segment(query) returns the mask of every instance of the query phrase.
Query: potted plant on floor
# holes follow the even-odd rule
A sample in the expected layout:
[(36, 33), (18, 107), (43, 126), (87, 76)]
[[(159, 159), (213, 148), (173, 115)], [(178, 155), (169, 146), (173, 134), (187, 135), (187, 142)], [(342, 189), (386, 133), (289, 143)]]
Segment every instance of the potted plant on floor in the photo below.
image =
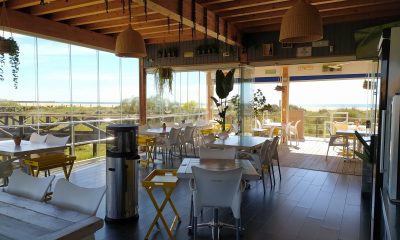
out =
[(216, 93), (219, 98), (219, 100), (216, 98), (212, 96), (211, 99), (213, 100), (217, 107), (219, 116), (219, 119), (215, 119), (221, 126), (222, 133), (223, 132), (225, 132), (226, 114), (228, 107), (228, 103), (226, 98), (228, 97), (229, 93), (233, 90), (234, 80), (234, 75), (235, 69), (231, 69), (230, 71), (225, 74), (222, 70), (217, 70), (216, 73)]

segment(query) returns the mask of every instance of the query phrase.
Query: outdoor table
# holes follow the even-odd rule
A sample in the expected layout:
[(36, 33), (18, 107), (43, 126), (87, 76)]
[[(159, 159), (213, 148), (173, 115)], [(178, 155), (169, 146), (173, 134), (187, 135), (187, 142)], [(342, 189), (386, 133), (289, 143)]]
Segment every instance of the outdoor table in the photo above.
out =
[(258, 137), (259, 136), (263, 134), (269, 130), (270, 129), (264, 128), (252, 128), (252, 131), (255, 135), (256, 133)]
[(168, 135), (171, 130), (171, 127), (166, 127), (166, 129), (160, 128), (151, 128), (146, 130), (145, 133), (151, 135), (158, 135), (156, 136), (164, 135)]
[[(171, 199), (171, 195), (177, 184), (178, 180), (176, 176), (176, 170), (160, 169), (155, 169), (143, 180), (142, 185), (146, 190), (153, 204), (156, 209), (157, 213), (144, 239), (148, 239), (154, 227), (157, 223), (160, 218), (171, 240), (176, 238), (172, 234), (172, 232), (177, 223), (181, 222), (181, 219)], [(169, 203), (175, 214), (175, 217), (170, 227), (168, 225), (162, 213), (167, 203)], [(160, 186), (165, 194), (165, 198), (159, 206), (152, 192), (154, 188), (158, 188)]]
[(39, 153), (52, 152), (60, 150), (64, 150), (66, 147), (66, 145), (58, 145), (43, 143), (31, 143), (30, 141), (22, 140), (20, 146), (16, 146), (13, 140), (8, 140), (4, 141), (0, 141), (0, 155), (1, 155), (9, 157), (14, 157), (25, 156), (29, 154)]
[(263, 123), (263, 125), (262, 123), (263, 127), (269, 127), (267, 128), (275, 127), (280, 128), (282, 127), (282, 123), (280, 122), (271, 122), (267, 123)]
[(272, 138), (267, 137), (249, 136), (229, 136), (229, 137), (223, 140), (219, 139), (214, 140), (213, 142), (207, 144), (207, 146), (212, 147), (221, 148), (234, 147), (240, 150), (253, 150), (256, 148), (261, 146), (268, 139), (272, 141)]
[[(355, 131), (357, 130), (346, 129), (348, 130), (336, 130), (336, 135), (346, 136), (348, 137), (352, 137), (353, 139), (353, 160), (355, 157), (356, 141)], [(369, 135), (366, 131), (358, 131), (358, 132), (361, 136), (365, 136), (365, 137)]]
[(103, 220), (100, 218), (57, 207), (51, 204), (31, 200), (26, 198), (20, 197), (3, 192), (0, 192), (0, 210), (1, 228), (0, 239), (23, 239), (36, 240), (71, 239), (71, 240), (84, 238), (93, 234), (103, 226)]

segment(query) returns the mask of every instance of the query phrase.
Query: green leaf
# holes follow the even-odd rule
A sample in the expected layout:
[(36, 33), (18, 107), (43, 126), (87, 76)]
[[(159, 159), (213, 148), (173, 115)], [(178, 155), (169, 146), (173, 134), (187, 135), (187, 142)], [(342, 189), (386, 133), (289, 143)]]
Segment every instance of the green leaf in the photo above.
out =
[(213, 100), (217, 107), (221, 106), (220, 105), (220, 104), (216, 98), (212, 96), (210, 98)]

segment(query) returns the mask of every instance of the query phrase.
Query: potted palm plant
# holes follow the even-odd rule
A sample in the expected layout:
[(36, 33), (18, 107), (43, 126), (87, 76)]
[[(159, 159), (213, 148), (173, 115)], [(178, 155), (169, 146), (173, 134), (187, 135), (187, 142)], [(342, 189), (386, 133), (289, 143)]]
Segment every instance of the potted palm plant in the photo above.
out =
[(18, 81), (19, 61), (19, 47), (17, 43), (13, 38), (14, 37), (6, 38), (0, 36), (0, 80), (4, 82), (4, 75), (3, 77), (4, 70), (3, 70), (5, 63), (5, 54), (9, 54), (9, 62), (11, 66), (12, 70), (13, 80), (15, 89), (16, 88), (17, 88)]
[(233, 90), (234, 80), (234, 75), (235, 69), (231, 69), (230, 71), (225, 74), (222, 70), (217, 70), (216, 73), (216, 93), (219, 98), (219, 99), (212, 97), (211, 98), (217, 106), (219, 115), (219, 119), (215, 120), (221, 125), (221, 129), (223, 133), (225, 130), (226, 117), (226, 113), (228, 109), (228, 103), (226, 98), (228, 97), (229, 93)]

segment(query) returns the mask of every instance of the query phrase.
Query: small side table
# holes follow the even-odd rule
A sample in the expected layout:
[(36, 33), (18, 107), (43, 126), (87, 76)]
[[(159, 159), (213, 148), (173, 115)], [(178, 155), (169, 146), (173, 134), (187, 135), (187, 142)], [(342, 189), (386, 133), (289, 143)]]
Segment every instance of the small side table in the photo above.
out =
[[(144, 239), (148, 239), (151, 233), (159, 218), (160, 218), (171, 240), (176, 238), (173, 236), (172, 232), (176, 225), (181, 222), (181, 218), (174, 205), (171, 199), (171, 195), (177, 184), (178, 180), (176, 176), (177, 170), (159, 169), (155, 169), (143, 180), (142, 185), (146, 190), (153, 204), (156, 209), (157, 213)], [(168, 201), (175, 214), (175, 217), (170, 227), (168, 225), (162, 213)], [(155, 187), (161, 187), (165, 194), (165, 198), (159, 206), (152, 192)]]

